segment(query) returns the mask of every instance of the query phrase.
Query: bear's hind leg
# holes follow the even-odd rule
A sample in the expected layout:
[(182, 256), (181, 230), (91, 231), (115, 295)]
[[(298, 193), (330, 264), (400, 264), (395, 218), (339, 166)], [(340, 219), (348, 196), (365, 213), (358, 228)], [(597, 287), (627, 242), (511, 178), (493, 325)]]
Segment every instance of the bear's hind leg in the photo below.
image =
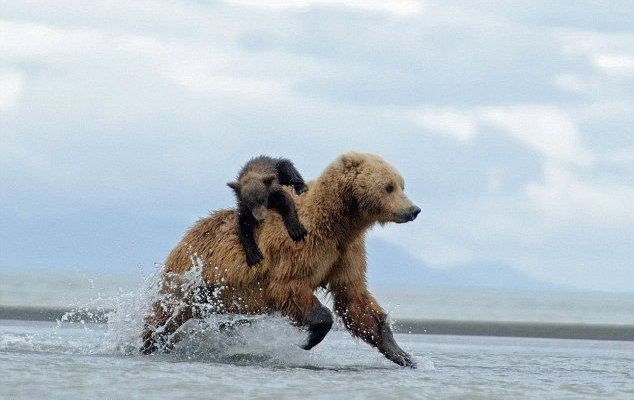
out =
[(158, 350), (169, 351), (173, 348), (174, 343), (171, 337), (181, 325), (192, 318), (192, 310), (190, 305), (175, 306), (158, 300), (153, 306), (152, 314), (146, 318), (144, 330), (142, 334), (142, 346), (140, 350), (141, 353), (147, 355), (151, 354)]
[(317, 301), (314, 305), (309, 314), (307, 319), (309, 335), (306, 343), (301, 347), (305, 350), (309, 350), (321, 342), (330, 330), (333, 324), (333, 317), (329, 309)]
[(274, 308), (285, 316), (289, 317), (293, 322), (300, 326), (307, 328), (308, 332), (308, 336), (307, 340), (301, 347), (307, 351), (321, 342), (330, 330), (334, 321), (332, 314), (328, 308), (321, 304), (311, 289), (305, 282), (299, 281), (291, 281), (293, 282), (279, 283), (270, 287), (270, 291), (273, 297)]

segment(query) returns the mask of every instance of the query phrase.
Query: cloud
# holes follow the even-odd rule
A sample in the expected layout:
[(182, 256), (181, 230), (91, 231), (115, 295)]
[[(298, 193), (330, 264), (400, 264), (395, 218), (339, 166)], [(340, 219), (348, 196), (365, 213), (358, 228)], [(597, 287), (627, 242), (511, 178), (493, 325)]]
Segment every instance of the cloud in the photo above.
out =
[(113, 43), (103, 43), (110, 39), (108, 35), (94, 29), (77, 28), (69, 29), (61, 29), (42, 24), (23, 22), (14, 22), (0, 19), (0, 50), (6, 59), (40, 59), (55, 54), (89, 53), (94, 52), (96, 48)]
[[(391, 107), (477, 105), (538, 102), (548, 95), (557, 99), (570, 97), (552, 86), (552, 75), (577, 66), (577, 61), (562, 55), (561, 46), (554, 39), (553, 32), (528, 28), (471, 8), (454, 7), (438, 2), (427, 2), (422, 13), (404, 19), (376, 18), (337, 10), (311, 9), (279, 24), (275, 30), (262, 28), (246, 29), (241, 38), (242, 44), (253, 52), (299, 57), (313, 64), (319, 63), (320, 68), (308, 69), (299, 78), (293, 88), (302, 95), (321, 98), (339, 103)], [(537, 69), (529, 60), (542, 59)], [(495, 77), (497, 84), (490, 84), (486, 77)]]
[(485, 124), (499, 129), (511, 135), (530, 147), (536, 150), (548, 158), (580, 164), (590, 164), (593, 160), (591, 154), (580, 145), (578, 132), (574, 121), (564, 112), (556, 107), (548, 106), (514, 106), (510, 107), (489, 107), (482, 109), (480, 117)]
[(268, 99), (269, 101), (274, 97), (289, 95), (286, 87), (280, 82), (269, 80), (242, 78), (221, 75), (215, 74), (203, 65), (198, 68), (194, 65), (185, 63), (179, 63), (176, 65), (165, 74), (170, 78), (184, 88), (194, 92), (204, 92), (216, 94), (232, 94), (247, 98), (251, 98), (255, 97)]
[(576, 7), (570, 7), (569, 3), (560, 1), (538, 0), (527, 2), (510, 2), (506, 0), (489, 0), (483, 1), (461, 0), (451, 2), (475, 13), (479, 12), (500, 18), (505, 18), (525, 26), (532, 26), (538, 29), (559, 28), (563, 27), (603, 32), (627, 32), (631, 31), (632, 8), (629, 0), (613, 0), (608, 4), (591, 0), (582, 0), (575, 3)]
[(562, 45), (564, 51), (571, 56), (579, 58), (583, 58), (598, 71), (606, 75), (616, 78), (631, 78), (634, 73), (634, 35), (630, 33), (606, 33), (568, 29), (562, 29), (556, 31), (555, 37)]
[(595, 65), (605, 73), (609, 75), (628, 77), (634, 76), (634, 55), (618, 54), (597, 54), (593, 60)]
[(572, 74), (565, 73), (557, 75), (552, 79), (555, 86), (564, 91), (575, 94), (585, 94), (591, 92), (596, 92), (601, 89), (601, 84), (596, 79)]
[(439, 109), (422, 109), (406, 112), (406, 115), (415, 123), (430, 131), (447, 134), (461, 140), (467, 140), (473, 138), (476, 133), (476, 122), (473, 117), (467, 113), (452, 109), (445, 108)]
[(618, 165), (630, 168), (630, 170), (634, 171), (634, 147), (627, 147), (615, 151), (609, 156), (609, 161)]
[(545, 169), (543, 182), (527, 184), (524, 190), (527, 197), (538, 212), (542, 213), (545, 217), (569, 224), (573, 224), (581, 221), (590, 222), (594, 225), (611, 227), (618, 226), (631, 226), (634, 222), (634, 189), (631, 185), (610, 183), (594, 183), (579, 179), (564, 167), (555, 163), (548, 163)]
[(302, 10), (317, 6), (339, 7), (357, 11), (370, 12), (379, 12), (391, 14), (398, 16), (405, 16), (419, 14), (423, 9), (423, 5), (422, 1), (406, 0), (271, 0), (267, 1), (249, 0), (227, 0), (227, 3), (234, 5), (267, 9)]
[(483, 134), (493, 128), (503, 134), (511, 136), (527, 147), (539, 153), (547, 159), (563, 161), (583, 165), (587, 165), (593, 163), (593, 155), (580, 144), (580, 136), (576, 123), (566, 111), (554, 106), (517, 105), (513, 106), (492, 106), (472, 108), (423, 108), (404, 112), (406, 117), (427, 130), (449, 135), (464, 141), (473, 138), (478, 134)]
[(9, 110), (15, 107), (23, 90), (23, 77), (21, 73), (17, 71), (7, 70), (0, 70), (0, 112)]
[(92, 57), (96, 65), (105, 57), (119, 59), (123, 57), (140, 60), (145, 63), (147, 69), (154, 70), (165, 78), (187, 90), (198, 92), (220, 92), (241, 97), (262, 96), (268, 97), (284, 91), (283, 82), (232, 75), (230, 71), (243, 60), (237, 52), (230, 54), (213, 45), (193, 43), (188, 41), (166, 40), (151, 36), (107, 31), (85, 28), (61, 28), (35, 23), (18, 23), (0, 20), (0, 50), (6, 58), (21, 61), (35, 61), (55, 65), (60, 64), (76, 68), (80, 65), (75, 60), (81, 57), (83, 62)]
[[(95, 1), (88, 7), (76, 1), (4, 2), (0, 8), (1, 89), (18, 86), (17, 91), (1, 90), (0, 179), (12, 190), (0, 191), (0, 204), (10, 233), (4, 242), (11, 249), (27, 249), (20, 237), (39, 237), (42, 265), (50, 261), (50, 254), (58, 254), (61, 265), (70, 259), (80, 262), (95, 253), (95, 266), (110, 262), (104, 243), (136, 243), (129, 260), (113, 257), (121, 265), (160, 261), (171, 244), (194, 219), (209, 210), (234, 204), (225, 184), (251, 155), (262, 153), (290, 156), (307, 178), (314, 178), (337, 154), (350, 149), (379, 153), (397, 166), (407, 181), (408, 194), (424, 209), (417, 222), (376, 231), (434, 266), (483, 261), (500, 261), (553, 281), (608, 288), (620, 287), (634, 278), (623, 267), (633, 254), (622, 238), (633, 236), (627, 203), (632, 173), (632, 86), (630, 63), (634, 36), (621, 15), (601, 24), (596, 15), (610, 16), (617, 8), (588, 4), (573, 10), (543, 1), (512, 7), (503, 2), (378, 1), (374, 2), (321, 0), (256, 2), (245, 0), (211, 2), (171, 1)], [(91, 231), (103, 224), (117, 225), (116, 236), (91, 242)], [(63, 256), (58, 248), (76, 248), (60, 230), (86, 246), (81, 257)], [(38, 261), (31, 251), (13, 252), (12, 258), (23, 263)], [(591, 272), (593, 264), (609, 272), (600, 283)], [(10, 254), (2, 252), (0, 262), (8, 262)]]

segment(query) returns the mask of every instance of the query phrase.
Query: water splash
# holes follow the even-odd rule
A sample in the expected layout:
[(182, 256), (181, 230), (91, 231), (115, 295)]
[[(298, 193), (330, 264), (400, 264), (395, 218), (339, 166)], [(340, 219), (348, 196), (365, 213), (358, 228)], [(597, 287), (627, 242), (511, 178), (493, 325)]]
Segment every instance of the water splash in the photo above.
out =
[[(144, 320), (154, 302), (164, 298), (160, 289), (165, 283), (162, 265), (156, 265), (153, 271), (143, 277), (142, 282), (132, 290), (121, 290), (115, 295), (102, 295), (97, 280), (92, 284), (96, 292), (93, 299), (76, 303), (74, 308), (63, 316), (52, 330), (50, 323), (28, 322), (29, 330), (19, 329), (4, 329), (0, 338), (0, 349), (24, 352), (109, 356), (173, 362), (191, 361), (237, 365), (267, 366), (276, 368), (351, 369), (398, 368), (364, 343), (353, 340), (338, 324), (321, 344), (311, 351), (304, 351), (298, 346), (306, 340), (306, 332), (294, 326), (285, 318), (278, 315), (232, 315), (222, 314), (221, 304), (213, 301), (219, 297), (220, 292), (200, 292), (200, 298), (194, 302), (206, 314), (201, 318), (191, 319), (174, 333), (174, 347), (170, 353), (158, 353), (149, 357), (140, 355), (141, 340), (140, 336), (144, 326)], [(202, 266), (194, 263), (194, 267), (187, 273), (174, 278), (171, 282), (177, 282), (181, 290), (192, 291), (204, 285), (201, 274)], [(427, 361), (418, 359), (419, 366), (425, 369), (433, 368)]]
[(169, 295), (161, 294), (161, 288), (166, 284), (180, 293), (194, 293), (194, 307), (204, 314), (204, 318), (190, 320), (176, 331), (171, 339), (176, 344), (170, 354), (158, 354), (152, 357), (179, 360), (194, 360), (214, 362), (261, 363), (282, 364), (286, 361), (293, 360), (303, 363), (307, 362), (306, 352), (296, 346), (305, 340), (305, 332), (292, 326), (287, 319), (279, 316), (228, 315), (218, 314), (223, 308), (218, 299), (223, 288), (219, 287), (210, 292), (197, 292), (197, 288), (203, 287), (202, 265), (192, 259), (193, 269), (177, 276), (164, 275), (162, 265), (157, 264), (152, 272), (146, 276), (137, 290), (121, 292), (116, 296), (106, 298), (99, 296), (72, 309), (57, 322), (58, 332), (67, 324), (78, 326), (87, 331), (96, 330), (103, 331), (104, 325), (99, 326), (88, 322), (105, 323), (105, 330), (101, 342), (92, 348), (82, 350), (92, 354), (137, 356), (141, 345), (140, 335), (144, 326), (144, 318), (151, 309), (152, 304), (158, 300), (169, 300)]

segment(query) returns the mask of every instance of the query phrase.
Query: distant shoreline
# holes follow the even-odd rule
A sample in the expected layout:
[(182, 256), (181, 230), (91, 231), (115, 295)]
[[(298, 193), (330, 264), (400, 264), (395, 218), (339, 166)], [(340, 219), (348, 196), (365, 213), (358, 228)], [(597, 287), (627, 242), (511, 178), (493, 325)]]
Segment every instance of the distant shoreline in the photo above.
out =
[(394, 330), (399, 333), (410, 333), (440, 335), (513, 337), (565, 339), (590, 340), (634, 341), (634, 326), (630, 325), (592, 324), (568, 323), (538, 322), (473, 321), (443, 320), (422, 320), (400, 319), (394, 322)]
[[(529, 322), (478, 321), (437, 320), (399, 319), (394, 322), (394, 330), (398, 333), (409, 333), (435, 335), (477, 336), (516, 337), (566, 339), (591, 340), (634, 341), (634, 325), (587, 324), (573, 323)], [(66, 308), (5, 306), (0, 306), (0, 320), (41, 321), (47, 321), (52, 322), (61, 319), (70, 310)], [(106, 314), (111, 310), (96, 309), (94, 310), (82, 310), (76, 311), (69, 315), (68, 321), (78, 322), (82, 321), (92, 323), (107, 323)]]

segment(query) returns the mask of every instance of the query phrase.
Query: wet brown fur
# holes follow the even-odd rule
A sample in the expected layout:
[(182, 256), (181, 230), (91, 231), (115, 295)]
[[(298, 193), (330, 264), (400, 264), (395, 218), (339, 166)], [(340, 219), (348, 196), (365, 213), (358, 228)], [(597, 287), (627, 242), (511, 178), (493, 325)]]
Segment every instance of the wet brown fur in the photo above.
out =
[[(259, 245), (265, 257), (259, 268), (247, 268), (236, 230), (237, 211), (233, 209), (220, 210), (198, 221), (185, 235), (166, 260), (165, 273), (179, 275), (191, 269), (195, 259), (203, 262), (202, 276), (209, 288), (226, 287), (219, 295), (226, 313), (257, 314), (278, 311), (300, 325), (304, 323), (311, 308), (318, 300), (313, 293), (319, 287), (326, 287), (333, 296), (335, 310), (352, 334), (375, 346), (380, 346), (381, 336), (380, 327), (387, 315), (368, 290), (366, 282), (366, 269), (365, 232), (376, 223), (384, 223), (398, 220), (396, 215), (413, 205), (405, 195), (403, 179), (393, 167), (376, 155), (351, 152), (342, 155), (329, 166), (316, 181), (310, 183), (308, 192), (300, 197), (292, 193), (299, 216), (309, 232), (304, 241), (295, 243), (289, 238), (281, 218), (277, 213), (271, 213), (256, 229)], [(147, 327), (142, 339), (151, 340), (155, 328), (161, 326), (172, 316), (166, 331), (173, 331), (193, 314), (187, 306), (190, 300), (172, 292), (173, 303), (163, 301), (154, 305), (153, 311), (146, 319)], [(393, 194), (386, 193), (385, 187), (391, 183), (394, 187)], [(174, 311), (179, 301), (182, 307), (179, 316)]]

